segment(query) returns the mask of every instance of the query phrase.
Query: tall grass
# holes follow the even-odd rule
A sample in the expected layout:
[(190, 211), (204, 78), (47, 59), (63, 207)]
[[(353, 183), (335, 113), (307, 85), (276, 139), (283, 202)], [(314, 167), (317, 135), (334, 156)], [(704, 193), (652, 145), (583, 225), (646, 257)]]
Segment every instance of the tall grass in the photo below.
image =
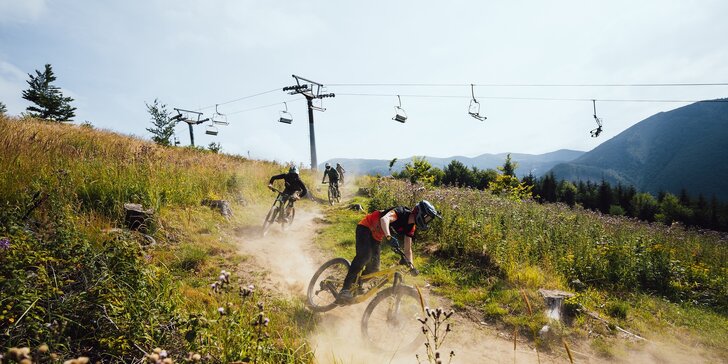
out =
[(279, 165), (267, 162), (248, 161), (243, 158), (191, 149), (162, 147), (134, 137), (126, 137), (86, 127), (50, 123), (29, 119), (12, 119), (0, 116), (0, 142), (3, 147), (0, 157), (0, 200), (14, 204), (27, 202), (28, 196), (39, 191), (46, 191), (50, 180), (62, 176), (75, 188), (71, 191), (82, 210), (90, 210), (112, 217), (119, 217), (122, 212), (121, 202), (137, 202), (158, 210), (161, 206), (199, 204), (201, 199), (212, 197), (251, 200), (263, 195), (265, 183), (269, 176), (282, 170)]
[(665, 227), (601, 214), (560, 204), (541, 205), (530, 201), (511, 201), (477, 190), (450, 188), (428, 190), (398, 181), (381, 180), (376, 188), (372, 188), (373, 208), (382, 208), (397, 204), (413, 205), (416, 200), (425, 198), (434, 203), (444, 216), (444, 220), (422, 234), (424, 238), (438, 243), (440, 251), (451, 257), (467, 257), (490, 263), (514, 282), (524, 267), (537, 267), (546, 274), (556, 276), (563, 286), (577, 279), (590, 286), (618, 292), (640, 291), (657, 294), (677, 302), (688, 302), (702, 305), (723, 313), (728, 312), (728, 245), (725, 236), (716, 233), (688, 231), (679, 227)]
[[(275, 197), (265, 187), (270, 176), (286, 170), (282, 165), (188, 148), (161, 147), (141, 139), (84, 127), (0, 116), (0, 266), (0, 351), (10, 346), (37, 346), (45, 342), (62, 357), (86, 355), (97, 361), (134, 361), (155, 346), (163, 346), (179, 359), (185, 357), (188, 351), (196, 351), (213, 360), (236, 361), (252, 356), (258, 362), (308, 362), (312, 358), (298, 329), (304, 331), (307, 320), (299, 304), (261, 296), (267, 305), (266, 312), (278, 335), (263, 343), (248, 325), (256, 316), (255, 303), (241, 302), (236, 293), (212, 297), (208, 286), (220, 264), (233, 266), (241, 259), (222, 237), (233, 235), (236, 225), (259, 224), (256, 205), (269, 202)], [(109, 229), (123, 226), (123, 203), (136, 202), (155, 210), (153, 235), (158, 244), (151, 247), (141, 235)], [(228, 221), (199, 204), (205, 198), (221, 198), (232, 202), (235, 216)], [(219, 316), (216, 307), (239, 307), (236, 315)], [(238, 326), (231, 326), (230, 317), (235, 317)], [(197, 335), (188, 335), (194, 325)]]

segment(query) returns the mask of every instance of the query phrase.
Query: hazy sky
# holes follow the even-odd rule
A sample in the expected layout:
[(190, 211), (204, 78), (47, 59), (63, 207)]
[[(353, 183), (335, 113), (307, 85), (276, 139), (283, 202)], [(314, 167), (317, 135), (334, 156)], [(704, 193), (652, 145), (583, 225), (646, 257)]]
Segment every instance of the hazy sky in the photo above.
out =
[[(21, 114), (30, 103), (21, 98), (29, 74), (50, 62), (64, 94), (75, 98), (76, 122), (88, 121), (98, 127), (149, 138), (146, 128), (151, 126), (145, 104), (157, 98), (170, 108), (201, 109), (209, 116), (217, 103), (221, 113), (228, 114), (229, 127), (220, 126), (218, 137), (205, 136), (203, 125), (196, 128), (195, 138), (198, 145), (220, 142), (224, 151), (280, 161), (310, 162), (309, 135), (305, 98), (278, 90), (232, 102), (238, 99), (291, 85), (293, 73), (325, 84), (337, 97), (324, 100), (325, 112), (314, 112), (318, 162), (334, 157), (387, 159), (423, 155), (442, 157), (506, 152), (543, 153), (561, 149), (589, 150), (650, 115), (683, 106), (689, 102), (639, 102), (623, 100), (695, 100), (728, 97), (728, 86), (671, 87), (513, 86), (502, 85), (572, 85), (710, 83), (728, 83), (728, 0), (682, 1), (363, 1), (196, 1), (0, 0), (0, 99), (13, 115)], [(472, 83), (486, 121), (478, 121), (467, 115)], [(598, 138), (590, 138), (589, 131), (595, 127), (591, 99), (597, 99), (597, 113), (604, 121), (604, 133)], [(409, 118), (405, 124), (392, 121), (398, 93)], [(276, 121), (285, 100), (294, 119), (290, 126)], [(186, 125), (176, 127), (181, 143), (190, 143)]]

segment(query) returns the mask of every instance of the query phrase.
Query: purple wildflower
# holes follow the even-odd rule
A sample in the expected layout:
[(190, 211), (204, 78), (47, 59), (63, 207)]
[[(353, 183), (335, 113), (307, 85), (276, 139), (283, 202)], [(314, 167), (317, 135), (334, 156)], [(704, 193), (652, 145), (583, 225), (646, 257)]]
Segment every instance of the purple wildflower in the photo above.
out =
[(10, 240), (7, 238), (3, 238), (1, 239), (0, 240), (0, 249), (4, 250), (10, 248)]

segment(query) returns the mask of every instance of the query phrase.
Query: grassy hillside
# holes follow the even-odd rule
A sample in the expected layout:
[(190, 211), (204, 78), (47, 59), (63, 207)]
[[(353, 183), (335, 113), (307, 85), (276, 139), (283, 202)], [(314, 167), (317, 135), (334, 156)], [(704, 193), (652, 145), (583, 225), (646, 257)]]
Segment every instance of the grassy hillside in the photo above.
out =
[[(92, 360), (133, 361), (161, 346), (177, 361), (198, 353), (206, 361), (227, 362), (249, 358), (262, 362), (309, 362), (312, 357), (303, 339), (310, 316), (299, 303), (283, 300), (268, 292), (241, 290), (256, 282), (254, 277), (237, 276), (237, 267), (245, 261), (235, 250), (236, 227), (259, 224), (262, 214), (255, 204), (274, 198), (265, 187), (270, 176), (285, 170), (279, 165), (187, 148), (163, 148), (146, 141), (82, 126), (55, 124), (35, 120), (0, 117), (0, 220), (0, 349), (16, 346), (36, 348), (45, 342), (51, 351), (35, 353), (36, 358), (53, 354), (61, 357), (90, 356)], [(156, 243), (141, 234), (120, 229), (123, 225), (123, 206), (127, 201), (155, 209), (149, 233)], [(230, 220), (200, 204), (204, 198), (219, 198), (231, 201), (234, 215)], [(269, 318), (264, 325), (256, 325), (256, 318)], [(219, 289), (212, 291), (209, 285), (217, 280)], [(222, 269), (232, 276), (219, 279)], [(275, 340), (266, 333), (277, 332)]]
[(531, 201), (512, 201), (477, 190), (452, 188), (428, 189), (394, 180), (381, 180), (372, 190), (371, 209), (402, 204), (412, 206), (417, 200), (425, 198), (434, 203), (444, 215), (444, 220), (428, 231), (417, 233), (423, 271), (439, 292), (453, 299), (457, 308), (477, 310), (483, 319), (522, 328), (523, 334), (541, 340), (535, 333), (546, 323), (543, 316), (530, 314), (532, 304), (535, 310), (543, 309), (543, 302), (536, 291), (541, 288), (567, 290), (577, 294), (567, 302), (567, 308), (577, 313), (573, 326), (556, 329), (564, 336), (574, 338), (589, 338), (595, 351), (613, 356), (616, 331), (597, 329), (584, 312), (595, 312), (611, 323), (650, 338), (666, 335), (676, 341), (694, 342), (717, 350), (722, 360), (728, 359), (728, 270), (728, 246), (725, 235), (687, 231), (681, 228), (647, 224), (557, 204), (540, 205)]

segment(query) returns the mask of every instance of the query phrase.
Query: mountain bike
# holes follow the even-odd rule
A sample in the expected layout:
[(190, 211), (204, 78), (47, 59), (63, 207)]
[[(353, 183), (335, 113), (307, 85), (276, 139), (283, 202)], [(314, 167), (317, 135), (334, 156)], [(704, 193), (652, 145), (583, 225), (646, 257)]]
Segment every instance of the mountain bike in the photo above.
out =
[(324, 184), (329, 184), (328, 189), (328, 200), (330, 205), (334, 205), (334, 202), (339, 203), (341, 198), (339, 188), (337, 184), (334, 184), (326, 182), (321, 182)]
[(281, 224), (281, 229), (284, 230), (293, 223), (295, 215), (295, 208), (293, 205), (293, 200), (290, 195), (286, 194), (279, 190), (273, 187), (268, 187), (273, 191), (278, 193), (278, 194), (265, 218), (262, 229), (262, 235), (264, 236), (269, 232), (271, 227), (277, 222)]
[[(403, 277), (411, 272), (414, 267), (405, 257), (404, 252), (398, 247), (393, 247), (394, 251), (399, 254), (404, 265), (396, 265), (380, 271), (360, 276), (358, 282), (352, 287), (353, 299), (351, 304), (360, 303), (374, 297), (365, 310), (361, 320), (361, 333), (370, 346), (381, 351), (412, 351), (425, 340), (418, 317), (424, 316), (424, 302), (416, 288), (404, 284)], [(314, 273), (307, 290), (307, 306), (315, 312), (326, 312), (338, 306), (336, 299), (350, 267), (350, 262), (344, 258), (335, 258), (325, 263)]]

